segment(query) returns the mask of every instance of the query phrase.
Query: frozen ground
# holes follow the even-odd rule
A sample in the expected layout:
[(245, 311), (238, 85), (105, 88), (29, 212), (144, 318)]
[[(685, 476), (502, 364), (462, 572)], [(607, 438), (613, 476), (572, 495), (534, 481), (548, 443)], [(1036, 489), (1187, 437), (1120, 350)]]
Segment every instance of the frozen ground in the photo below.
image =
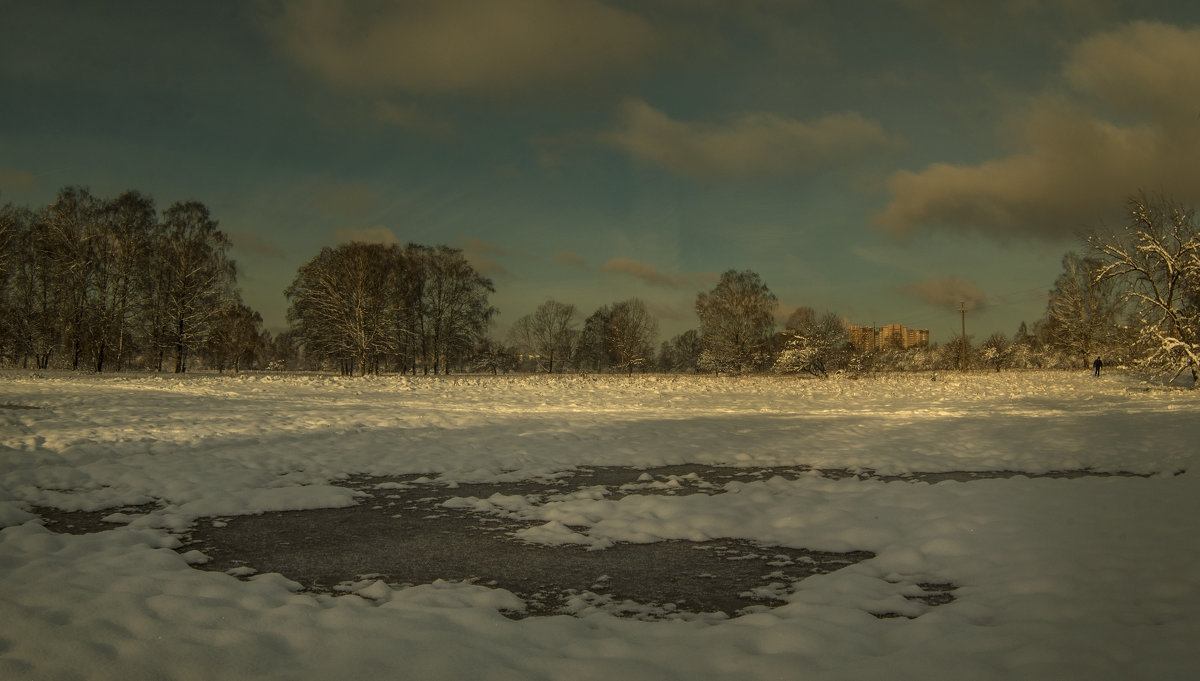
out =
[[(906, 376), (864, 381), (695, 378), (557, 378), (343, 379), (304, 377), (35, 377), (14, 373), (0, 377), (0, 403), (38, 408), (0, 411), (0, 679), (416, 678), (421, 679), (865, 679), (1180, 679), (1200, 676), (1200, 476), (1195, 464), (1200, 402), (1196, 392), (1151, 390), (1124, 376), (1055, 373)], [(1154, 474), (1149, 477), (1006, 478), (928, 483), (813, 476), (724, 482), (722, 494), (608, 496), (584, 492), (537, 504), (523, 495), (455, 496), (448, 505), (523, 520), (526, 541), (606, 549), (615, 542), (733, 539), (820, 551), (871, 551), (876, 557), (798, 582), (783, 606), (736, 618), (642, 622), (581, 606), (577, 616), (509, 618), (500, 613), (526, 607), (513, 593), (480, 585), (446, 582), (396, 589), (379, 582), (363, 583), (359, 596), (312, 595), (276, 573), (239, 578), (193, 568), (173, 547), (197, 519), (279, 510), (350, 506), (360, 501), (353, 490), (334, 484), (351, 476), (424, 475), (457, 484), (546, 479), (584, 466), (670, 466), (690, 463), (729, 466), (804, 466), (900, 476), (915, 472), (1086, 469)], [(80, 535), (50, 533), (29, 509), (96, 510), (155, 503), (156, 510), (109, 531)], [(935, 608), (909, 598), (922, 583), (955, 583), (955, 601)], [(875, 618), (880, 611), (900, 612), (914, 618)]]

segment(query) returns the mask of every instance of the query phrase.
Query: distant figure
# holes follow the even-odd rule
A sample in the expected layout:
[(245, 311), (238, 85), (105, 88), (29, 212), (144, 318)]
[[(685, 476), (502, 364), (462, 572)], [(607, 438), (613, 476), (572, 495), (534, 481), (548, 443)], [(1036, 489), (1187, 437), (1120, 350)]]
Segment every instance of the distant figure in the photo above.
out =
[(1094, 361), (1092, 365), (1094, 370), (1094, 376), (1099, 377), (1103, 363), (1099, 355)]

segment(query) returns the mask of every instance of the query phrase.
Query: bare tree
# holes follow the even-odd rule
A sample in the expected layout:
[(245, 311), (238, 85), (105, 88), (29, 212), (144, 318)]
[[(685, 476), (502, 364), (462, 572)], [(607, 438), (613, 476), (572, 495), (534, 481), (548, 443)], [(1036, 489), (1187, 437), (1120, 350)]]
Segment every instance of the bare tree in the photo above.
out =
[(400, 371), (415, 370), (419, 361), (436, 373), (471, 360), (495, 312), (488, 300), (494, 290), (490, 281), (477, 273), (458, 249), (410, 245), (405, 248), (375, 244), (352, 243), (326, 249), (299, 270), (296, 278), (285, 292), (291, 302), (288, 314), (295, 334), (306, 354), (339, 360), (344, 373), (379, 371), (379, 365), (390, 357), (398, 359)]
[(528, 354), (536, 356), (539, 365), (548, 373), (554, 373), (555, 358), (571, 357), (571, 350), (577, 335), (576, 326), (577, 311), (574, 305), (562, 303), (554, 300), (547, 300), (532, 313), (517, 319), (510, 331), (510, 340)]
[(698, 294), (696, 309), (699, 320), (702, 346), (701, 367), (716, 372), (742, 372), (760, 369), (768, 361), (767, 349), (774, 327), (774, 312), (778, 304), (776, 297), (761, 280), (758, 274), (748, 270), (741, 272), (730, 270), (721, 275), (719, 282), (711, 292)]
[(434, 249), (416, 244), (407, 244), (401, 255), (403, 266), (396, 293), (398, 301), (394, 326), (396, 335), (395, 352), (401, 374), (410, 369), (416, 375), (418, 364), (426, 361), (430, 354), (425, 292)]
[(17, 354), (17, 325), (14, 318), (16, 314), (12, 306), (12, 292), (18, 240), (18, 235), (26, 229), (26, 222), (23, 213), (11, 204), (0, 205), (0, 361), (14, 359)]
[(1116, 278), (1102, 278), (1097, 275), (1104, 264), (1097, 258), (1082, 258), (1070, 251), (1062, 258), (1063, 269), (1049, 295), (1046, 315), (1047, 323), (1046, 331), (1052, 339), (1054, 345), (1076, 355), (1085, 364), (1090, 364), (1092, 356), (1110, 346), (1115, 339), (1124, 305)]
[(187, 354), (196, 349), (208, 334), (207, 324), (224, 303), (235, 298), (235, 268), (226, 254), (230, 244), (204, 206), (196, 202), (175, 204), (160, 223), (151, 199), (131, 190), (112, 200), (101, 200), (82, 187), (63, 187), (52, 203), (35, 211), (7, 206), (0, 212), (0, 301), (6, 323), (0, 323), (0, 353), (26, 365), (31, 357), (39, 368), (49, 368), (52, 356), (64, 358), (55, 363), (74, 369), (120, 369), (140, 345), (157, 353), (152, 364), (161, 370), (164, 351), (175, 350), (177, 371), (186, 367)]
[(471, 370), (478, 372), (490, 372), (493, 376), (501, 372), (508, 374), (517, 366), (517, 351), (489, 337), (484, 337), (480, 341), (473, 352)]
[(88, 306), (92, 327), (90, 335), (93, 366), (98, 373), (102, 371), (111, 359), (119, 371), (124, 363), (134, 317), (139, 310), (140, 290), (146, 279), (151, 240), (156, 230), (157, 216), (152, 199), (133, 190), (105, 203), (89, 239), (90, 255), (94, 268), (92, 287), (88, 294)]
[(54, 265), (54, 284), (58, 289), (64, 346), (70, 354), (70, 365), (73, 370), (78, 370), (89, 341), (89, 333), (95, 326), (90, 314), (89, 297), (97, 271), (96, 263), (93, 258), (93, 245), (98, 236), (96, 228), (102, 203), (83, 187), (64, 187), (59, 193), (54, 203), (47, 206), (43, 216), (51, 246)]
[(1142, 365), (1153, 371), (1171, 375), (1172, 380), (1185, 371), (1190, 371), (1194, 382), (1200, 378), (1197, 370), (1200, 362), (1200, 241), (1193, 211), (1164, 198), (1151, 199), (1139, 194), (1128, 201), (1129, 217), (1125, 225), (1113, 233), (1092, 235), (1088, 241), (1103, 264), (1095, 274), (1098, 280), (1117, 279), (1124, 285), (1126, 297), (1134, 304), (1134, 318), (1140, 329), (1140, 352)]
[(163, 231), (155, 249), (162, 266), (162, 307), (166, 345), (174, 350), (176, 374), (186, 371), (188, 357), (206, 338), (213, 319), (232, 298), (236, 274), (235, 265), (226, 254), (232, 243), (203, 204), (194, 202), (176, 202), (163, 215)]
[(291, 303), (288, 314), (296, 336), (308, 352), (337, 361), (343, 374), (353, 375), (356, 368), (361, 375), (376, 367), (378, 357), (394, 351), (397, 336), (393, 325), (398, 317), (397, 308), (404, 300), (397, 294), (405, 260), (398, 247), (354, 242), (325, 249), (299, 269), (296, 277), (285, 293)]
[(21, 211), (11, 204), (4, 204), (0, 209), (0, 291), (6, 291), (9, 278), (9, 267), (14, 259), (14, 252), (17, 235), (24, 227), (24, 220), (22, 220)]
[(485, 336), (490, 322), (496, 311), (490, 304), (489, 297), (495, 291), (491, 280), (479, 274), (466, 259), (461, 250), (442, 246), (427, 252), (428, 258), (425, 269), (426, 279), (423, 286), (423, 309), (427, 317), (426, 332), (429, 336), (428, 349), (432, 354), (433, 371), (437, 375), (440, 365), (446, 374), (450, 373), (452, 363), (469, 357), (477, 342)]
[(204, 345), (206, 351), (213, 366), (223, 373), (226, 367), (232, 368), (235, 373), (239, 372), (244, 363), (252, 362), (263, 339), (260, 329), (263, 320), (259, 314), (241, 302), (237, 301), (223, 309), (213, 321), (210, 333)]
[(637, 298), (632, 298), (614, 304), (608, 317), (607, 334), (609, 347), (615, 360), (614, 365), (617, 369), (625, 370), (631, 375), (636, 368), (644, 369), (650, 366), (653, 360), (653, 343), (658, 331), (658, 324), (647, 308), (644, 302)]
[(662, 350), (660, 352), (660, 368), (665, 371), (692, 373), (696, 372), (698, 368), (702, 349), (699, 332), (693, 328), (674, 337), (669, 341), (664, 341)]
[(61, 300), (63, 290), (59, 281), (50, 230), (42, 212), (34, 213), (26, 209), (17, 213), (15, 218), (18, 229), (12, 246), (13, 260), (11, 264), (9, 306), (15, 355), (20, 355), (23, 368), (27, 366), (31, 357), (39, 370), (49, 368), (51, 360), (61, 341), (62, 313), (65, 306)]
[(608, 305), (603, 305), (591, 314), (584, 322), (575, 345), (575, 362), (580, 371), (593, 371), (599, 373), (606, 371), (613, 362), (613, 350), (610, 343), (609, 330), (612, 311)]

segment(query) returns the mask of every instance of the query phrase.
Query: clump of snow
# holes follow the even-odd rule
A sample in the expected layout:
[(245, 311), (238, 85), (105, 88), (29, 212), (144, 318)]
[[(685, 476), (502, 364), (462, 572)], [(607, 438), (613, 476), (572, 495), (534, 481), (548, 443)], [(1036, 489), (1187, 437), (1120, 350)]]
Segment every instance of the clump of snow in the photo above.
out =
[(210, 557), (198, 550), (189, 550), (189, 551), (182, 553), (181, 556), (189, 565), (198, 565), (207, 563), (210, 561)]
[(555, 519), (544, 524), (516, 531), (513, 535), (517, 538), (529, 542), (548, 545), (582, 545), (594, 549), (601, 549), (612, 545), (613, 541), (588, 536), (575, 531)]
[[(1192, 390), (1147, 390), (1122, 374), (1012, 373), (815, 380), (691, 377), (502, 377), (345, 379), (326, 377), (5, 377), (6, 399), (42, 410), (0, 410), (0, 678), (63, 679), (87, 669), (89, 678), (370, 678), (397, 668), (412, 678), (671, 679), (762, 678), (971, 678), (1175, 679), (1200, 677), (1200, 570), (1200, 484), (1195, 437), (1200, 401)], [(526, 605), (508, 591), (458, 581), (402, 587), (371, 579), (346, 596), (313, 595), (282, 575), (196, 571), (173, 534), (201, 518), (356, 504), (361, 499), (335, 482), (355, 475), (404, 476), (414, 485), (549, 479), (583, 466), (661, 467), (688, 463), (860, 470), (891, 476), (935, 471), (1127, 471), (1151, 477), (1014, 478), (928, 483), (807, 475), (725, 483), (720, 494), (606, 495), (601, 488), (537, 499), (518, 495), (452, 499), (448, 504), (529, 521), (520, 540), (602, 547), (612, 543), (731, 537), (772, 545), (831, 551), (870, 550), (876, 557), (761, 594), (787, 602), (734, 619), (679, 616), (679, 621), (651, 623), (613, 616), (621, 608), (671, 614), (669, 604), (610, 603), (588, 591), (573, 600), (576, 617), (510, 619)], [(95, 511), (153, 503), (151, 510), (107, 531), (84, 535), (52, 534), (28, 511), (36, 506)], [(945, 605), (930, 606), (931, 583), (957, 586)], [(698, 487), (699, 480), (647, 478), (642, 487)]]

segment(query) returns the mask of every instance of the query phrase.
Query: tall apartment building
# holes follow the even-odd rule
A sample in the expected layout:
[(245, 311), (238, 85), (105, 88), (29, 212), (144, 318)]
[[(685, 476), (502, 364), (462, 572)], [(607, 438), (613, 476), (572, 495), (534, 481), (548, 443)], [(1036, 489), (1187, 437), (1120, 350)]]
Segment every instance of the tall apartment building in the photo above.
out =
[(866, 327), (854, 325), (847, 326), (849, 342), (857, 351), (862, 352), (868, 349), (873, 349), (877, 348), (876, 331), (875, 327)]
[(870, 349), (876, 350), (889, 348), (906, 349), (914, 347), (929, 347), (929, 329), (911, 329), (899, 324), (892, 324), (877, 328), (852, 325), (848, 327), (849, 342), (859, 351)]

